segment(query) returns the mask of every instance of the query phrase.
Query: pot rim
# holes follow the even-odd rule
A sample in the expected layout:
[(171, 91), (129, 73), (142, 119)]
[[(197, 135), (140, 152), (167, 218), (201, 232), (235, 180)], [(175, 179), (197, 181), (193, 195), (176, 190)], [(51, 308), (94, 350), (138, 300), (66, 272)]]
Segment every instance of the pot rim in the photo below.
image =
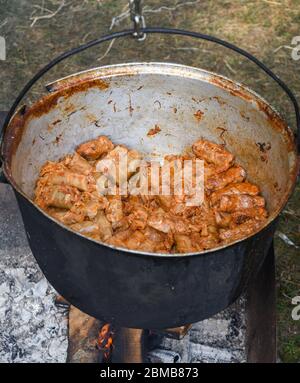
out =
[[(46, 85), (47, 90), (58, 97), (63, 96), (63, 91), (76, 85), (81, 84), (112, 77), (144, 74), (149, 73), (153, 73), (171, 75), (179, 75), (183, 77), (196, 79), (212, 83), (216, 86), (225, 89), (230, 92), (233, 92), (236, 97), (245, 98), (249, 101), (249, 97), (259, 105), (261, 109), (273, 117), (280, 126), (280, 130), (279, 134), (285, 135), (285, 139), (289, 140), (289, 144), (292, 149), (290, 151), (294, 156), (294, 160), (290, 166), (289, 182), (285, 191), (282, 204), (271, 214), (262, 226), (251, 234), (238, 240), (210, 249), (199, 252), (166, 254), (164, 253), (155, 253), (128, 249), (108, 244), (85, 236), (73, 230), (67, 226), (56, 220), (40, 208), (22, 191), (13, 178), (10, 167), (8, 163), (8, 151), (5, 149), (8, 145), (10, 128), (12, 127), (15, 120), (18, 115), (22, 114), (23, 107), (16, 111), (10, 121), (4, 137), (2, 146), (3, 170), (5, 176), (15, 191), (28, 201), (31, 205), (47, 218), (51, 220), (62, 228), (87, 240), (102, 246), (108, 247), (113, 250), (138, 255), (145, 255), (153, 257), (173, 258), (206, 255), (218, 252), (238, 244), (255, 236), (273, 223), (284, 208), (293, 192), (296, 182), (299, 165), (297, 159), (297, 150), (292, 130), (286, 123), (277, 110), (273, 107), (262, 97), (253, 90), (238, 82), (233, 81), (225, 76), (209, 71), (200, 68), (179, 64), (163, 62), (135, 62), (131, 63), (126, 63), (102, 66), (78, 72), (61, 78)], [(38, 103), (46, 99), (50, 95), (44, 95), (30, 106), (29, 111)], [(25, 123), (27, 117), (21, 122)], [(213, 79), (216, 81), (208, 81)]]

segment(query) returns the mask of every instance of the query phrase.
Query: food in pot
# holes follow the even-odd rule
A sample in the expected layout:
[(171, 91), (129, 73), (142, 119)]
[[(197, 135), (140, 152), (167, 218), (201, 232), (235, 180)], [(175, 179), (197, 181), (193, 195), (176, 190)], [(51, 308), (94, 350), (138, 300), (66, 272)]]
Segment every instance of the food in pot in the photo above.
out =
[[(246, 171), (235, 162), (234, 156), (221, 145), (202, 139), (194, 143), (188, 154), (166, 156), (164, 163), (157, 168), (157, 179), (150, 173), (148, 165), (142, 167), (142, 155), (135, 150), (129, 149), (122, 145), (114, 145), (106, 136), (101, 136), (96, 139), (80, 144), (75, 153), (68, 155), (57, 162), (48, 162), (42, 167), (35, 191), (35, 202), (51, 216), (82, 235), (119, 247), (140, 251), (166, 253), (181, 253), (198, 252), (220, 246), (248, 236), (261, 227), (267, 218), (264, 198), (260, 195), (259, 187), (246, 181)], [(194, 206), (188, 203), (190, 196), (184, 191), (175, 194), (174, 180), (177, 166), (187, 160), (192, 164), (199, 159), (203, 161), (204, 169), (204, 199), (202, 203)], [(170, 194), (161, 193), (163, 173), (167, 171), (167, 163), (170, 170)], [(145, 189), (141, 189), (141, 172), (158, 193), (149, 193), (149, 184)], [(126, 155), (127, 159), (125, 173), (121, 168), (121, 158)], [(125, 193), (121, 189), (125, 181), (129, 186)], [(197, 180), (195, 172), (191, 172), (194, 185)], [(114, 189), (106, 188), (109, 183), (114, 184)]]

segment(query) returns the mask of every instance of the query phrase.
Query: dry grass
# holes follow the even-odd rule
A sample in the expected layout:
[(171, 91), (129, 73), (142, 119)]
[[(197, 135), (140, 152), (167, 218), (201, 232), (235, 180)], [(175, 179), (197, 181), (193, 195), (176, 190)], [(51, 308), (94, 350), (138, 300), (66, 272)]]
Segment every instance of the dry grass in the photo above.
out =
[[(108, 32), (114, 17), (126, 12), (127, 0), (66, 0), (62, 6), (63, 0), (47, 0), (23, 1), (20, 8), (18, 0), (5, 0), (0, 3), (0, 33), (7, 38), (8, 58), (7, 62), (0, 62), (2, 91), (0, 93), (0, 109), (8, 108), (20, 88), (37, 70), (57, 54)], [(300, 0), (271, 1), (265, 0), (240, 1), (202, 0), (193, 5), (189, 5), (182, 0), (148, 0), (146, 17), (148, 26), (166, 26), (189, 29), (211, 34), (230, 41), (250, 51), (273, 69), (293, 90), (300, 101), (300, 61), (292, 61), (290, 48), (292, 37), (300, 34)], [(95, 48), (58, 66), (33, 92), (32, 97), (40, 95), (43, 84), (50, 80), (72, 72), (99, 65), (112, 63), (127, 61), (148, 60), (172, 61), (201, 67), (221, 73), (245, 84), (256, 90), (279, 109), (292, 125), (294, 121), (292, 108), (284, 93), (252, 64), (223, 48), (204, 42), (200, 43), (191, 39), (170, 37), (148, 36), (144, 43), (138, 43), (130, 39), (115, 42), (111, 47)], [(292, 304), (290, 298), (300, 294), (300, 273), (299, 250), (276, 238), (278, 289), (279, 352), (283, 361), (300, 361), (299, 323), (291, 319)], [(300, 209), (299, 205), (300, 187), (290, 202), (288, 208), (293, 214), (283, 214), (279, 230), (300, 246)], [(126, 15), (113, 25), (113, 30), (121, 29), (131, 25)]]

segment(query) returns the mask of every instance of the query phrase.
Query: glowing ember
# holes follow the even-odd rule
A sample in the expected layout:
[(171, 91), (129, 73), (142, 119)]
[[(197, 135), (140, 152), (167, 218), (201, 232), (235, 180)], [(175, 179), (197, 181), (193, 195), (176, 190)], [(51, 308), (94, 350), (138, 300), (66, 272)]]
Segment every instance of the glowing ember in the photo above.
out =
[(97, 342), (97, 346), (99, 350), (103, 352), (103, 361), (107, 363), (110, 359), (113, 348), (113, 337), (114, 333), (111, 325), (110, 324), (106, 324), (100, 329)]

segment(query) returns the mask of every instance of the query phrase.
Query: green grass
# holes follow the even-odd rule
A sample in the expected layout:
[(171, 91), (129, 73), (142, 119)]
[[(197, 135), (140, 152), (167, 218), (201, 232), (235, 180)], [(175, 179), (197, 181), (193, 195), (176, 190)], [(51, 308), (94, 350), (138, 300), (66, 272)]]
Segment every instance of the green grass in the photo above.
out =
[[(69, 0), (64, 8), (53, 18), (38, 21), (32, 29), (30, 17), (34, 9), (34, 5), (41, 5), (42, 1), (22, 0), (22, 7), (19, 0), (5, 0), (0, 3), (0, 21), (7, 19), (7, 24), (0, 29), (0, 35), (6, 36), (8, 49), (6, 62), (0, 62), (0, 109), (4, 110), (8, 108), (25, 82), (41, 67), (57, 54), (108, 32), (112, 17), (122, 13), (128, 0)], [(300, 35), (300, 0), (268, 1), (259, 0), (243, 1), (202, 0), (198, 5), (182, 7), (176, 11), (166, 11), (146, 14), (147, 25), (190, 29), (214, 35), (232, 42), (250, 51), (273, 69), (291, 87), (300, 101), (300, 61), (292, 61), (290, 49), (278, 47), (290, 44), (293, 36)], [(81, 70), (96, 66), (127, 61), (145, 60), (171, 61), (200, 67), (221, 73), (254, 89), (278, 108), (292, 126), (295, 126), (292, 106), (283, 92), (252, 64), (235, 54), (206, 42), (200, 43), (190, 39), (169, 37), (149, 36), (143, 44), (130, 39), (116, 42), (108, 55), (102, 61), (98, 61), (108, 46), (92, 49), (59, 65), (34, 90), (32, 98), (39, 96), (43, 90), (43, 85), (48, 81)], [(299, 343), (300, 323), (292, 320), (291, 315), (292, 308), (291, 298), (300, 294), (300, 260), (299, 250), (276, 237), (278, 314), (278, 333), (279, 355), (283, 362), (300, 362), (300, 347)], [(293, 214), (283, 214), (278, 229), (300, 246), (300, 185), (287, 206)], [(184, 0), (147, 0), (146, 4), (148, 8), (156, 9), (162, 6), (173, 6)], [(59, 0), (45, 0), (45, 7), (55, 11), (60, 2)], [(127, 19), (120, 24), (119, 29), (127, 28), (132, 23)], [(198, 50), (182, 50), (183, 47), (194, 47)]]
[(281, 346), (281, 354), (283, 357), (283, 361), (287, 363), (291, 363), (296, 362), (300, 360), (300, 335), (296, 335), (287, 341), (283, 340)]

